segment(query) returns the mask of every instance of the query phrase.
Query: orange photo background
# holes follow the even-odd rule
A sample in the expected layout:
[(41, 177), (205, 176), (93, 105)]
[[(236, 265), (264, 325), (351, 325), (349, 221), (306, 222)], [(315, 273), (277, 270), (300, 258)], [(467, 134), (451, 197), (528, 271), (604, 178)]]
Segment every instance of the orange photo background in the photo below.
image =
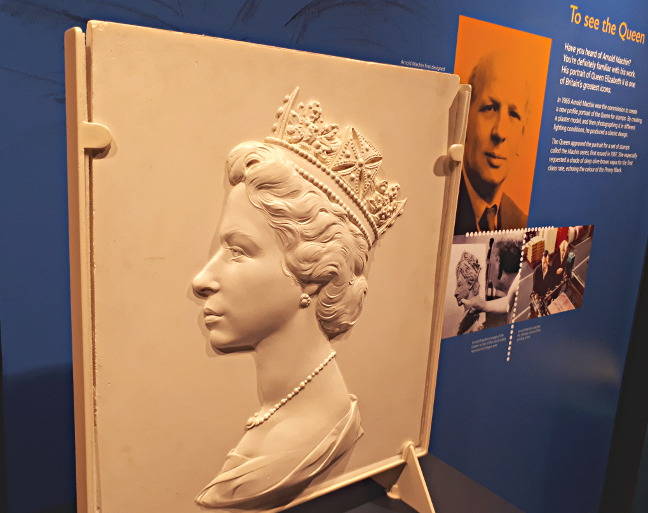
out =
[(472, 70), (482, 56), (497, 51), (504, 51), (513, 48), (529, 57), (520, 64), (520, 68), (510, 72), (525, 74), (529, 85), (529, 108), (525, 134), (521, 142), (519, 155), (514, 170), (510, 172), (503, 186), (503, 192), (511, 197), (521, 210), (528, 214), (539, 135), (551, 45), (551, 39), (460, 15), (458, 30), (454, 72), (459, 75), (462, 83), (467, 83)]

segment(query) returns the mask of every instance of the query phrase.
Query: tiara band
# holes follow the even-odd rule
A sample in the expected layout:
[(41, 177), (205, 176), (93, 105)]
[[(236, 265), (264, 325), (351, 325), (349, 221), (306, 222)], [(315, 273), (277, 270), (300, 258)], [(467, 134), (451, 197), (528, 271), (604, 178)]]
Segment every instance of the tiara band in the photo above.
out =
[[(293, 152), (310, 163), (316, 166), (321, 173), (314, 174), (295, 164), (295, 169), (298, 174), (324, 192), (331, 201), (343, 207), (350, 219), (360, 230), (371, 247), (378, 237), (378, 229), (371, 220), (370, 215), (360, 200), (341, 179), (309, 155), (295, 146), (272, 137), (267, 137), (265, 141)], [(345, 202), (343, 198), (347, 196), (353, 201)]]
[(382, 156), (379, 150), (354, 127), (349, 127), (342, 137), (338, 136), (339, 128), (337, 124), (323, 122), (320, 102), (312, 101), (307, 105), (295, 103), (299, 87), (286, 97), (276, 113), (277, 122), (272, 126), (273, 136), (267, 137), (266, 142), (287, 149), (315, 166), (314, 174), (295, 165), (296, 170), (301, 176), (324, 192), (330, 200), (343, 207), (351, 220), (360, 230), (371, 247), (402, 212), (407, 199), (399, 199), (400, 185), (389, 181), (380, 175)]

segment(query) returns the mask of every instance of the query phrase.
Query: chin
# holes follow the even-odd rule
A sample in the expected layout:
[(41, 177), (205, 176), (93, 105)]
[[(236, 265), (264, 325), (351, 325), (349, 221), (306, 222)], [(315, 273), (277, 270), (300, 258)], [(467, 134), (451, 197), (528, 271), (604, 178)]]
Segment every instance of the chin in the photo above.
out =
[(480, 175), (481, 179), (485, 182), (490, 184), (496, 186), (500, 185), (506, 178), (508, 174), (508, 167), (493, 168), (487, 165), (486, 165)]
[(229, 353), (247, 351), (254, 349), (254, 344), (251, 344), (249, 341), (234, 337), (228, 336), (220, 331), (210, 331), (209, 338), (210, 345), (213, 350), (220, 353)]

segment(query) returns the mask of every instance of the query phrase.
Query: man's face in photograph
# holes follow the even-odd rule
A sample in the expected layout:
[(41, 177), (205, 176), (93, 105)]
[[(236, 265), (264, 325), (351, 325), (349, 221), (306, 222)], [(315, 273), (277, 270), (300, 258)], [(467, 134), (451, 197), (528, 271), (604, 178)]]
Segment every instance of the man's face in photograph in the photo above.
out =
[(541, 261), (542, 269), (543, 273), (547, 273), (549, 266), (549, 259), (548, 255), (544, 254)]
[(484, 186), (499, 186), (507, 177), (518, 153), (526, 119), (526, 111), (527, 93), (524, 81), (515, 76), (516, 72), (515, 66), (506, 66), (506, 59), (495, 57), (479, 63), (480, 69), (475, 75), (473, 86), (473, 98), (470, 105), (466, 143), (465, 167), (469, 178), (478, 191)]

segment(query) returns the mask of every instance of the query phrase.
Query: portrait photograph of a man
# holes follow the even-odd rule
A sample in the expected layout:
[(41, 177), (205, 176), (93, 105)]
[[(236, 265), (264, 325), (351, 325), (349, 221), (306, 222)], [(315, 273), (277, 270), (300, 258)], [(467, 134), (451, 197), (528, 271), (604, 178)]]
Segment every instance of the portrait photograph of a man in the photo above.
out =
[(462, 81), (472, 86), (462, 174), (454, 231), (455, 235), (504, 229), (524, 228), (527, 224), (551, 43), (550, 39), (460, 15), (455, 62), (455, 73), (459, 74)]

